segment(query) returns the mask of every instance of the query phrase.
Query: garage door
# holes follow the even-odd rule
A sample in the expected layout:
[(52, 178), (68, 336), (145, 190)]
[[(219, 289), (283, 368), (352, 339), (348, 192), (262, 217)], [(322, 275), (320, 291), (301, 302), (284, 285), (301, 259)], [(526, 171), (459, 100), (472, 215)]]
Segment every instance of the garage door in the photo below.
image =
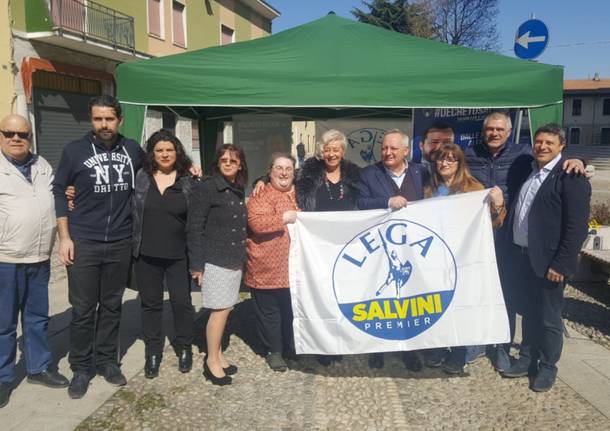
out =
[[(91, 97), (100, 93), (101, 86), (98, 81), (88, 80), (51, 73), (43, 72), (35, 72), (34, 77), (33, 99), (35, 122), (36, 152), (43, 157), (56, 169), (58, 165), (64, 145), (83, 136), (91, 129), (91, 125), (88, 110), (88, 104)], [(66, 89), (75, 91), (65, 91)]]
[(91, 129), (91, 125), (88, 113), (88, 102), (91, 96), (71, 93), (63, 93), (51, 90), (35, 89), (33, 94), (36, 130), (36, 151), (50, 163), (55, 170), (59, 162), (64, 145), (82, 136)]

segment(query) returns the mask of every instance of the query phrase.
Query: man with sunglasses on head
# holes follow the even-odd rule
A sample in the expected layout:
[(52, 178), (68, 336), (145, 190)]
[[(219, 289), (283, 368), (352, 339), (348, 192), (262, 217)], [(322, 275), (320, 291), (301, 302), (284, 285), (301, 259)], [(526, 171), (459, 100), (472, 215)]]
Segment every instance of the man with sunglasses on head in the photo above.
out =
[(0, 227), (0, 408), (8, 404), (15, 374), (17, 322), (21, 312), (25, 360), (29, 383), (39, 384), (52, 388), (65, 388), (69, 381), (51, 367), (52, 359), (48, 343), (47, 329), (49, 320), (48, 311), (48, 287), (50, 272), (50, 256), (55, 236), (55, 216), (51, 185), (53, 178), (51, 166), (41, 157), (30, 152), (32, 135), (30, 121), (19, 115), (11, 114), (0, 120)]

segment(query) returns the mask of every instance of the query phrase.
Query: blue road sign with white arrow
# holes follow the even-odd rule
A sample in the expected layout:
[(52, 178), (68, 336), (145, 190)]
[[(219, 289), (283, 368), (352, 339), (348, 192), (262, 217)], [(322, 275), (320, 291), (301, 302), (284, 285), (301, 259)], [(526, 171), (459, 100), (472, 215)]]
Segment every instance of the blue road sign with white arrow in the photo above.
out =
[(540, 56), (547, 46), (549, 37), (547, 26), (541, 21), (537, 19), (530, 19), (521, 24), (518, 29), (515, 38), (514, 51), (517, 57), (530, 60)]

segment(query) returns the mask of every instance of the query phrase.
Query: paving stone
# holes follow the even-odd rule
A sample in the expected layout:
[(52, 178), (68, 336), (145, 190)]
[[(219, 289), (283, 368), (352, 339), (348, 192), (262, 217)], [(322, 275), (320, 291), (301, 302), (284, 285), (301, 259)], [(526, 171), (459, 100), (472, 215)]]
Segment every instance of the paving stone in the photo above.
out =
[[(513, 430), (534, 429), (593, 430), (610, 429), (610, 420), (560, 379), (549, 393), (534, 394), (528, 387), (528, 379), (504, 379), (496, 372), (486, 358), (468, 366), (465, 375), (449, 377), (439, 369), (424, 368), (420, 373), (406, 371), (398, 353), (386, 354), (385, 367), (380, 370), (369, 370), (366, 355), (344, 355), (343, 360), (326, 367), (319, 365), (313, 356), (301, 356), (298, 361), (288, 361), (289, 369), (286, 373), (276, 373), (269, 369), (264, 359), (256, 354), (250, 334), (243, 329), (252, 323), (232, 321), (233, 333), (225, 355), (240, 368), (231, 386), (217, 387), (206, 381), (201, 373), (203, 354), (195, 354), (194, 368), (189, 374), (178, 373), (176, 359), (170, 347), (165, 351), (159, 377), (148, 381), (141, 372), (80, 425), (78, 430), (152, 430), (199, 429), (222, 430), (333, 430), (337, 429), (384, 430)], [(566, 296), (573, 297), (581, 295), (569, 290)], [(242, 308), (241, 319), (246, 315)]]

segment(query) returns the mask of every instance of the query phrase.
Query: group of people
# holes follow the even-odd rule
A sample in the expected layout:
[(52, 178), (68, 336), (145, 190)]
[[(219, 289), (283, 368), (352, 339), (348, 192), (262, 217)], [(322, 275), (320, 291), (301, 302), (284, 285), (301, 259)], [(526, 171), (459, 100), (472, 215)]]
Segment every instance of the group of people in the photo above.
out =
[[(267, 175), (256, 182), (251, 198), (245, 199), (248, 170), (244, 151), (233, 143), (219, 146), (207, 177), (191, 162), (178, 138), (164, 129), (149, 137), (145, 148), (117, 133), (122, 120), (121, 107), (113, 97), (103, 96), (90, 100), (92, 131), (82, 138), (65, 146), (55, 177), (47, 161), (30, 151), (32, 132), (29, 121), (18, 115), (9, 115), (0, 121), (1, 146), (0, 173), (0, 408), (8, 403), (15, 369), (17, 319), (21, 312), (27, 381), (55, 388), (67, 388), (71, 399), (85, 396), (91, 379), (96, 373), (115, 386), (127, 383), (121, 371), (118, 344), (122, 297), (133, 266), (142, 309), (142, 333), (145, 344), (145, 377), (156, 378), (163, 355), (162, 315), (164, 285), (168, 290), (176, 334), (172, 342), (181, 373), (192, 370), (193, 310), (191, 299), (191, 281), (202, 289), (202, 307), (212, 310), (204, 333), (208, 350), (202, 365), (205, 378), (217, 385), (229, 385), (238, 369), (224, 355), (221, 342), (228, 317), (238, 298), (242, 282), (250, 289), (260, 338), (269, 368), (279, 372), (287, 370), (286, 358), (294, 356), (288, 262), (290, 240), (287, 225), (296, 221), (298, 211), (347, 211), (382, 208), (397, 210), (416, 200), (489, 188), (490, 213), (495, 231), (497, 261), (513, 337), (516, 313), (522, 314), (523, 336), (518, 360), (509, 356), (510, 344), (499, 346), (468, 346), (403, 353), (404, 366), (415, 373), (425, 366), (438, 367), (453, 375), (489, 351), (496, 369), (506, 377), (532, 376), (532, 390), (545, 391), (553, 387), (562, 346), (561, 308), (565, 281), (575, 271), (577, 254), (586, 236), (591, 188), (584, 174), (583, 161), (564, 159), (565, 132), (552, 123), (535, 131), (533, 146), (511, 144), (511, 117), (497, 111), (483, 121), (483, 142), (463, 151), (454, 141), (455, 133), (450, 124), (436, 123), (425, 131), (421, 145), (422, 164), (407, 161), (411, 148), (408, 136), (398, 129), (388, 130), (383, 137), (380, 162), (362, 169), (345, 158), (347, 139), (340, 131), (330, 130), (322, 136), (317, 156), (305, 160), (297, 171), (295, 158), (288, 153), (273, 153)], [(69, 357), (73, 377), (70, 381), (53, 367), (47, 338), (49, 261), (57, 226), (59, 258), (67, 268), (69, 299), (72, 309)], [(369, 354), (369, 367), (384, 367), (383, 353)], [(338, 356), (318, 356), (323, 366), (342, 359)]]

